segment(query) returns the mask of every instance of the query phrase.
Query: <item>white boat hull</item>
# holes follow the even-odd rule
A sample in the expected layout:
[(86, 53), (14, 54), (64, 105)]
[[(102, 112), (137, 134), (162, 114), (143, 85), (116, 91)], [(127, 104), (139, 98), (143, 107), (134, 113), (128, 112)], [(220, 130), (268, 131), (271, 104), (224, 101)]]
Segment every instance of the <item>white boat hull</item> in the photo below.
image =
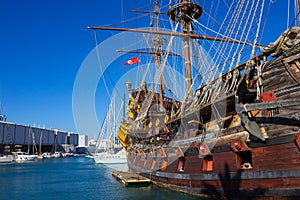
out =
[(102, 164), (108, 167), (118, 171), (128, 171), (128, 167), (127, 163), (126, 152), (123, 150), (120, 151), (116, 153), (115, 154), (106, 152), (95, 154), (93, 157), (95, 163), (98, 164)]
[(23, 152), (16, 152), (15, 155), (15, 161), (18, 162), (23, 162), (32, 161), (36, 161), (38, 157), (37, 155), (30, 155), (26, 154)]
[(32, 161), (36, 161), (37, 160), (37, 156), (33, 155), (22, 155), (24, 156), (19, 156), (14, 160), (17, 162), (21, 162)]
[(122, 150), (116, 153), (112, 153), (108, 152), (96, 153), (94, 156), (93, 154), (93, 158), (95, 162), (95, 163), (100, 164), (127, 164), (126, 152), (122, 149)]
[(10, 163), (14, 161), (15, 159), (12, 157), (0, 157), (0, 163)]
[(127, 164), (127, 159), (123, 157), (113, 157), (117, 155), (107, 155), (105, 156), (95, 156), (93, 157), (96, 164)]

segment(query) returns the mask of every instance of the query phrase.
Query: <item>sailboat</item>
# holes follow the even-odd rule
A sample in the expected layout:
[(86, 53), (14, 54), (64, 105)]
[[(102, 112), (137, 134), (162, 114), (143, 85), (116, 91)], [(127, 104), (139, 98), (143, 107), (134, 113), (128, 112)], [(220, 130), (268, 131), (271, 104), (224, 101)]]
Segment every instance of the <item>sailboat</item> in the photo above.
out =
[[(117, 28), (98, 26), (86, 27), (94, 30), (125, 31), (143, 35), (149, 48), (122, 50), (117, 51), (149, 56), (154, 60), (156, 69), (152, 85), (147, 85), (143, 76), (140, 86), (132, 87), (132, 82), (126, 83), (128, 94), (128, 116), (121, 121), (118, 132), (120, 142), (126, 150), (129, 170), (150, 178), (157, 185), (177, 191), (199, 196), (231, 199), (300, 198), (300, 60), (300, 28), (294, 24), (282, 33), (278, 33), (279, 38), (269, 45), (258, 44), (259, 38), (263, 37), (263, 18), (269, 1), (263, 0), (236, 1), (224, 2), (226, 6), (218, 6), (221, 1), (206, 3), (190, 0), (173, 0), (161, 3), (156, 0), (152, 10), (134, 10), (151, 16), (150, 29)], [(168, 83), (166, 70), (168, 66), (182, 68), (183, 81)], [(170, 31), (159, 28), (159, 20), (163, 14), (170, 23)], [(218, 19), (208, 16), (211, 11), (225, 15)], [(174, 92), (174, 88), (184, 89), (184, 98)], [(212, 23), (201, 23), (201, 18), (207, 19)], [(176, 52), (171, 46), (182, 49)]]
[[(20, 146), (14, 147), (18, 150), (16, 152), (12, 152), (15, 160), (17, 162), (24, 162), (33, 161), (37, 161), (38, 157), (38, 156), (34, 154), (30, 154), (30, 141), (32, 140), (33, 153), (34, 153), (35, 143), (34, 138), (34, 134), (31, 127), (29, 127), (28, 132), (28, 144), (27, 151), (29, 152), (24, 152), (20, 150), (22, 149), (18, 147)], [(22, 147), (21, 145), (20, 147)]]
[(114, 97), (110, 105), (100, 131), (97, 141), (97, 145), (95, 153), (93, 156), (94, 162), (97, 164), (102, 164), (106, 165), (110, 167), (115, 167), (115, 165), (119, 164), (124, 165), (124, 166), (123, 170), (127, 168), (127, 164), (126, 153), (125, 151), (118, 141), (117, 137), (116, 124), (116, 118), (114, 113), (116, 112), (114, 101)]

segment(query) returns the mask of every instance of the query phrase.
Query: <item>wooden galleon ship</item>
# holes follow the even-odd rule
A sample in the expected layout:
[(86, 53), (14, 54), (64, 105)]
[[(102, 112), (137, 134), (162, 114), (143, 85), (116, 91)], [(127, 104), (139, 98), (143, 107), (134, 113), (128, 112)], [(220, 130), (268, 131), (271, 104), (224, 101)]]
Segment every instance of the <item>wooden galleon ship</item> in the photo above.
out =
[[(142, 80), (140, 86), (132, 90), (132, 82), (126, 83), (128, 94), (127, 116), (120, 123), (118, 138), (126, 150), (129, 169), (147, 176), (155, 183), (160, 186), (195, 195), (219, 198), (238, 199), (280, 198), (285, 199), (300, 198), (300, 43), (300, 28), (295, 24), (282, 33), (278, 33), (279, 38), (269, 45), (264, 46), (258, 43), (263, 25), (263, 13), (268, 1), (262, 0), (236, 1), (228, 2), (226, 14), (217, 32), (210, 29), (212, 35), (201, 35), (194, 29), (205, 11), (201, 5), (202, 1), (181, 0), (177, 1), (168, 1), (169, 5), (160, 9), (158, 1), (153, 2), (154, 11), (143, 11), (152, 15), (156, 25), (147, 30), (99, 27), (88, 27), (92, 29), (97, 29), (127, 31), (151, 35), (156, 41), (148, 53), (156, 62), (155, 86), (149, 86)], [(182, 65), (184, 77), (184, 82), (170, 84), (165, 76), (164, 69), (168, 62), (170, 65)], [(171, 32), (159, 29), (159, 17), (166, 13), (172, 25)], [(179, 38), (182, 42), (182, 51), (175, 53), (170, 50), (174, 38)], [(176, 94), (172, 91), (171, 86), (185, 88), (184, 98), (176, 99)], [(127, 50), (131, 53), (147, 54), (142, 50)], [(207, 54), (194, 53), (208, 47)], [(196, 49), (192, 45), (196, 40), (201, 47)], [(174, 57), (180, 61), (167, 62)], [(163, 41), (168, 44), (164, 50)]]

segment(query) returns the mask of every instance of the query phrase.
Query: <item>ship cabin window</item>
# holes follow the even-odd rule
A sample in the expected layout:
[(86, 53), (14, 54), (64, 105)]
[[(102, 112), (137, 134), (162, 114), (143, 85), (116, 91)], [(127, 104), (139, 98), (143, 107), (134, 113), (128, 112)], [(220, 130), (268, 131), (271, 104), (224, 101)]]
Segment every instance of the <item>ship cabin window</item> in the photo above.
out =
[(251, 151), (247, 151), (245, 152), (241, 152), (237, 153), (237, 165), (238, 169), (251, 169), (253, 168), (252, 161), (252, 155)]
[(207, 155), (203, 158), (202, 163), (202, 171), (213, 171), (213, 156), (211, 155)]
[(185, 158), (184, 157), (180, 157), (178, 158), (177, 171), (180, 172), (184, 172), (185, 162)]

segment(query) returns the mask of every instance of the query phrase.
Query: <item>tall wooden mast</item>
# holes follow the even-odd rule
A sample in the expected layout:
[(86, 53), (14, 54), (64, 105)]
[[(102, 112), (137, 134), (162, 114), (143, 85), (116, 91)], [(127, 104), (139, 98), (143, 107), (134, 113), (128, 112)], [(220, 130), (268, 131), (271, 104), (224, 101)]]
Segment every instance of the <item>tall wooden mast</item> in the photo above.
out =
[[(181, 27), (184, 34), (189, 34), (187, 33), (192, 32), (192, 20), (197, 18), (201, 16), (202, 12), (202, 8), (198, 4), (194, 3), (189, 0), (180, 0), (178, 4), (173, 6), (169, 9), (168, 14), (171, 20), (175, 21), (179, 21), (181, 23)], [(189, 38), (190, 37), (184, 36), (183, 41), (184, 62), (185, 74), (186, 98), (187, 102), (191, 102), (193, 93), (192, 92), (192, 81), (191, 60)]]
[[(157, 50), (156, 64), (159, 70), (160, 70), (162, 66), (161, 65), (161, 54), (162, 42), (159, 34), (158, 33), (156, 39), (155, 44), (156, 42), (155, 46)], [(159, 31), (159, 17), (158, 19), (159, 13), (159, 9), (158, 0), (156, 0), (155, 5), (156, 24), (156, 31)], [(161, 108), (163, 105), (163, 88), (162, 75), (160, 75), (160, 96), (159, 96), (160, 104)]]

